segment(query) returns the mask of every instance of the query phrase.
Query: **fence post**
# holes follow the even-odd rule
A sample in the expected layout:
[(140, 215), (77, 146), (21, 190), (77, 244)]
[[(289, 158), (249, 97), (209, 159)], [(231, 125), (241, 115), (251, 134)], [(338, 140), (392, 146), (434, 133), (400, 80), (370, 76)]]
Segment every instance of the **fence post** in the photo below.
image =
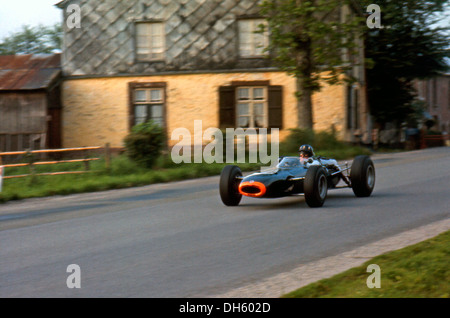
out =
[(30, 174), (33, 178), (35, 174), (35, 173), (34, 160), (33, 155), (30, 149), (28, 149), (25, 154), (27, 161), (29, 165), (29, 168)]
[(110, 170), (111, 156), (110, 143), (106, 143), (105, 146), (105, 167), (108, 172)]
[(85, 171), (89, 171), (90, 170), (89, 161), (87, 160), (89, 156), (88, 151), (89, 150), (85, 149), (81, 152), (83, 152), (83, 156), (85, 160), (86, 159), (84, 162), (84, 165)]
[(3, 178), (4, 172), (4, 168), (1, 164), (1, 155), (0, 157), (0, 193), (2, 192)]

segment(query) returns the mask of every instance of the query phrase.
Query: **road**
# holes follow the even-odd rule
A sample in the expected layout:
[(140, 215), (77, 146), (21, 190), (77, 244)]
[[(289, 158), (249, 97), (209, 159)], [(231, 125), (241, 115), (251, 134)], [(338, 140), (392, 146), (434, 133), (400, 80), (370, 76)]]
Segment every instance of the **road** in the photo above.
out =
[[(207, 297), (225, 292), (327, 257), (333, 256), (411, 229), (449, 218), (450, 147), (374, 156), (377, 176), (375, 190), (370, 198), (356, 198), (350, 189), (331, 190), (323, 208), (308, 208), (302, 196), (268, 200), (244, 198), (238, 207), (224, 207), (218, 195), (218, 176), (128, 189), (18, 201), (0, 205), (0, 297)], [(66, 270), (71, 263), (79, 266), (81, 288), (68, 288), (66, 283), (72, 272)]]

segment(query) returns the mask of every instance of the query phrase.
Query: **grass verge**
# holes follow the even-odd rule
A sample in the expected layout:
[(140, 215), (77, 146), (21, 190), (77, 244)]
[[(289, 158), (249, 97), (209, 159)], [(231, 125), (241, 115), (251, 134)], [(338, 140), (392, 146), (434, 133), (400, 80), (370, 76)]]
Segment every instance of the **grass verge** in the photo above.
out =
[[(450, 269), (448, 265), (450, 257), (450, 230), (433, 238), (408, 247), (378, 256), (370, 260), (361, 266), (351, 269), (327, 279), (321, 280), (284, 295), (283, 298), (450, 298)], [(368, 288), (366, 282), (371, 273), (366, 271), (369, 264), (378, 264), (381, 270), (381, 288)]]
[[(157, 167), (151, 169), (141, 168), (125, 156), (119, 156), (112, 159), (110, 170), (106, 170), (104, 160), (95, 161), (91, 165), (91, 172), (82, 174), (39, 176), (29, 176), (21, 178), (7, 179), (3, 180), (3, 190), (0, 194), (0, 203), (20, 199), (89, 192), (140, 186), (152, 184), (218, 175), (226, 164), (215, 163), (211, 164), (202, 163), (196, 164), (182, 164), (176, 165), (161, 157)], [(65, 163), (48, 166), (38, 166), (35, 173), (62, 171), (81, 171), (85, 168), (80, 164)], [(27, 168), (8, 168), (5, 175), (12, 175), (29, 174)], [(243, 171), (259, 170), (260, 164), (244, 163), (239, 165)]]

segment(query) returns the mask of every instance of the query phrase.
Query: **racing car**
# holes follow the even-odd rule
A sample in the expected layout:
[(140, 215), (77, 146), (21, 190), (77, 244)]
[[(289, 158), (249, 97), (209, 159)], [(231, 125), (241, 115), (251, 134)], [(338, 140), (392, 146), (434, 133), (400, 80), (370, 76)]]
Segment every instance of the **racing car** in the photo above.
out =
[(304, 195), (308, 207), (322, 207), (326, 199), (328, 190), (343, 188), (351, 188), (356, 197), (367, 197), (371, 195), (375, 185), (375, 168), (370, 156), (360, 155), (354, 158), (351, 167), (338, 165), (337, 160), (320, 157), (313, 157), (304, 162), (298, 157), (280, 157), (277, 166), (264, 171), (252, 173), (244, 177), (240, 168), (235, 165), (228, 165), (223, 168), (220, 177), (219, 191), (222, 202), (227, 206), (238, 206), (243, 196), (255, 198), (277, 198), (295, 195)]

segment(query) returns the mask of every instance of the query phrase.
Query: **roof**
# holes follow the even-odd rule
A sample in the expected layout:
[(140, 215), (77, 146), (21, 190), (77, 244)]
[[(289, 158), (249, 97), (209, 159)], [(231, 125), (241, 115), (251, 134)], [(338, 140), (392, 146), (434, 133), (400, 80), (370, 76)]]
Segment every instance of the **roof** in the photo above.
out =
[(61, 1), (55, 4), (55, 6), (60, 7), (58, 8), (62, 8), (71, 0), (65, 0)]
[(0, 91), (9, 90), (32, 90), (48, 88), (61, 73), (61, 69), (60, 54), (30, 54), (26, 55), (10, 55), (0, 56)]

